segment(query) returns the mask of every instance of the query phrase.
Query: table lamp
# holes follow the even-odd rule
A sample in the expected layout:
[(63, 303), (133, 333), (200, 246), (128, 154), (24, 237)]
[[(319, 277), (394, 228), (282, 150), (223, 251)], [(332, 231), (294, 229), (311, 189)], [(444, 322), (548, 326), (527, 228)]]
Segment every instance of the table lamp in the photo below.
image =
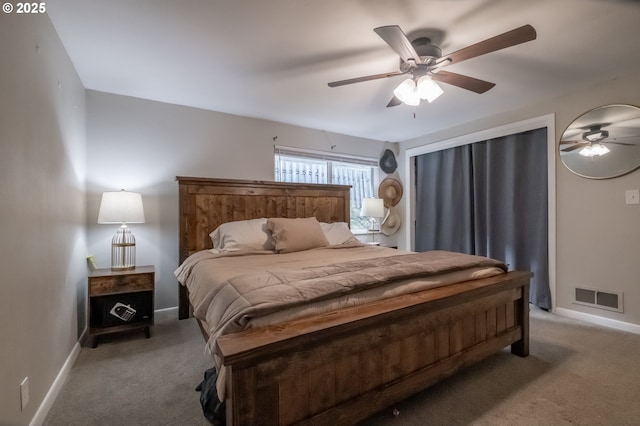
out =
[(115, 192), (103, 192), (98, 217), (98, 224), (122, 224), (112, 239), (111, 262), (111, 270), (118, 271), (135, 269), (135, 239), (129, 228), (127, 227), (127, 223), (145, 223), (144, 211), (141, 194), (123, 190)]
[[(383, 199), (373, 198), (366, 198), (362, 200), (362, 206), (360, 216), (369, 217), (371, 223), (369, 231), (373, 232), (379, 230), (376, 226), (377, 219), (385, 216), (384, 207), (384, 203)], [(375, 235), (373, 238), (375, 243)]]

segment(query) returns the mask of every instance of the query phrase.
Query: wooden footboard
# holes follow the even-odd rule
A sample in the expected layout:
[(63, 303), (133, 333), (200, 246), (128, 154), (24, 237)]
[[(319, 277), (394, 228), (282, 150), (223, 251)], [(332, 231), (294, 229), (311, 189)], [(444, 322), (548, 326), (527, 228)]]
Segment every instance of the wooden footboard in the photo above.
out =
[(461, 283), (329, 313), (274, 326), (222, 336), (217, 343), (227, 369), (227, 424), (243, 425), (268, 424), (352, 424), (435, 383), (459, 370), (511, 345), (511, 352), (526, 357), (529, 351), (529, 272), (510, 272), (504, 275)]

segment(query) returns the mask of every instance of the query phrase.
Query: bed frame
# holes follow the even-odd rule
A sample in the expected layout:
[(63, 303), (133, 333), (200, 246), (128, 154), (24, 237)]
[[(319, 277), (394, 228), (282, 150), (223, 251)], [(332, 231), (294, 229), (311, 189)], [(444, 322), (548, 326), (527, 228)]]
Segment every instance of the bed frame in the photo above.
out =
[[(228, 425), (263, 424), (353, 424), (510, 345), (512, 353), (523, 357), (529, 354), (529, 288), (530, 272), (514, 271), (499, 276), (470, 281), (304, 318), (277, 325), (222, 336), (217, 343), (227, 370), (227, 390), (226, 409)], [(223, 222), (263, 217), (315, 217), (324, 222), (349, 221), (349, 186), (299, 184), (203, 178), (178, 177), (180, 196), (180, 263), (194, 251), (211, 248), (209, 233)], [(186, 289), (180, 285), (179, 317), (189, 318), (190, 310)]]

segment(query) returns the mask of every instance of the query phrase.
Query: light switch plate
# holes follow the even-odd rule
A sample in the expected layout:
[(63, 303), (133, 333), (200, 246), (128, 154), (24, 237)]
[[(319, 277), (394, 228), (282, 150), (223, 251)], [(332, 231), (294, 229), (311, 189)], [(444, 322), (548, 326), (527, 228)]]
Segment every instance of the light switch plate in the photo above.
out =
[(640, 204), (640, 190), (636, 189), (631, 189), (633, 190), (626, 190), (625, 193), (626, 204)]

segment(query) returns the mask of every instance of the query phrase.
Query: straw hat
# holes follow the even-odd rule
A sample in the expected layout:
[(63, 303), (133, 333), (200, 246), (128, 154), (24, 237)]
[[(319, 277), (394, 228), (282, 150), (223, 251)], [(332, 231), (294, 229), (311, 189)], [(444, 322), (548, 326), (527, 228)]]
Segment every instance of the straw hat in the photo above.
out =
[(402, 184), (396, 179), (387, 177), (380, 183), (378, 191), (378, 197), (384, 200), (384, 207), (391, 207), (397, 205), (403, 195), (403, 191)]
[(381, 224), (381, 231), (384, 235), (389, 236), (395, 233), (399, 228), (401, 224), (401, 219), (399, 214), (393, 208), (389, 208), (386, 215)]

